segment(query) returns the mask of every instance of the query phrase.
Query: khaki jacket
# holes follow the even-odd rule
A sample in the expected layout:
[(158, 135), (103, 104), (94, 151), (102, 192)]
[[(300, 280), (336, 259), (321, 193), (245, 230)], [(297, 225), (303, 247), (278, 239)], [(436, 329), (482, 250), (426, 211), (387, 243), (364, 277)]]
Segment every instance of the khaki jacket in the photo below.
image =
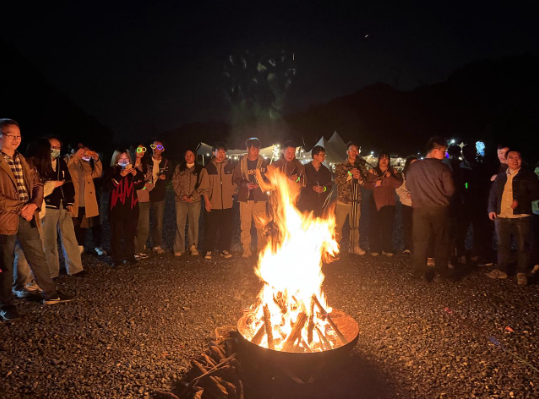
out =
[(234, 169), (234, 165), (230, 164), (227, 160), (221, 163), (217, 163), (213, 160), (205, 166), (209, 180), (209, 184), (202, 194), (208, 198), (211, 203), (212, 209), (216, 209), (219, 210), (232, 208), (233, 204), (233, 197), (236, 193), (236, 187), (232, 179)]
[[(67, 162), (69, 171), (71, 176), (75, 191), (75, 198), (73, 206), (72, 216), (77, 218), (79, 209), (80, 195), (84, 195), (85, 216), (88, 218), (100, 215), (99, 214), (99, 207), (97, 202), (95, 185), (94, 184), (93, 179), (99, 178), (102, 174), (103, 168), (102, 164), (100, 160), (95, 161), (93, 171), (89, 162), (84, 161), (74, 154)], [(85, 180), (84, 189), (84, 193), (80, 193), (80, 188), (79, 171), (83, 171)]]
[[(16, 186), (16, 181), (10, 167), (1, 153), (0, 155), (0, 234), (5, 235), (14, 235), (18, 232), (19, 217), (21, 210), (25, 204), (20, 201), (18, 192)], [(38, 207), (35, 213), (36, 222), (39, 226), (39, 211), (43, 205), (43, 185), (35, 169), (31, 169), (23, 156), (18, 153), (23, 171), (23, 175), (30, 199), (28, 203), (33, 203)]]

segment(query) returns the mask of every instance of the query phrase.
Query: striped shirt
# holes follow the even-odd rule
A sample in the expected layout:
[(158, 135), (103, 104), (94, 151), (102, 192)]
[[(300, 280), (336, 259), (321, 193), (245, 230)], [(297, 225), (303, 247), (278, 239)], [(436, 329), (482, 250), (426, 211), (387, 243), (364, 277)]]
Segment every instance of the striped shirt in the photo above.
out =
[(20, 201), (25, 204), (29, 201), (29, 196), (27, 188), (24, 179), (22, 165), (20, 161), (19, 155), (17, 153), (12, 157), (2, 152), (5, 160), (10, 167), (15, 178), (17, 189), (19, 196)]

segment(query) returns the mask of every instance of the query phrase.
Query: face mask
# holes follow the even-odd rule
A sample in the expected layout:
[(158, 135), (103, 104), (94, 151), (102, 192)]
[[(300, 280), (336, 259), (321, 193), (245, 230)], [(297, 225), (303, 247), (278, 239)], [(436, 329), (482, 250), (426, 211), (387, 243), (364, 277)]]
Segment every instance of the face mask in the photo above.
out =
[(89, 162), (91, 158), (92, 157), (84, 156), (83, 155), (82, 160), (83, 160), (87, 162)]
[(58, 158), (60, 155), (61, 151), (57, 149), (53, 149), (52, 151), (51, 149), (51, 157), (54, 158)]
[(122, 167), (123, 168), (124, 168), (130, 163), (127, 161), (123, 162), (118, 162), (118, 165)]

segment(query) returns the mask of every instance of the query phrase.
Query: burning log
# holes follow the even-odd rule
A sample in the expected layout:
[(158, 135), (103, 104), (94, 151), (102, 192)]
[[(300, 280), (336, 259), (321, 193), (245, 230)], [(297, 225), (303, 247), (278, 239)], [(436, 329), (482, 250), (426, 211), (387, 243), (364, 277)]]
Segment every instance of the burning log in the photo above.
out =
[(303, 312), (299, 314), (297, 319), (290, 334), (286, 340), (283, 347), (283, 351), (287, 351), (289, 352), (293, 350), (295, 342), (300, 338), (302, 330), (307, 319), (307, 315)]
[(264, 320), (265, 328), (267, 336), (268, 344), (268, 348), (273, 350), (274, 348), (273, 332), (272, 331), (271, 316), (268, 305), (264, 305), (263, 309), (264, 315)]
[(265, 324), (266, 323), (263, 323), (254, 336), (251, 341), (252, 342), (257, 345), (261, 345), (260, 344), (265, 334), (266, 329)]
[(283, 314), (285, 314), (287, 313), (287, 309), (285, 304), (284, 301), (283, 295), (280, 291), (277, 295), (277, 298), (274, 294), (273, 299), (274, 301), (277, 306), (279, 306), (280, 309)]
[(329, 350), (331, 349), (331, 345), (329, 341), (326, 339), (324, 335), (320, 330), (318, 326), (316, 326), (315, 329), (318, 335), (324, 349), (325, 350)]
[(328, 322), (331, 326), (337, 335), (339, 339), (343, 345), (346, 345), (348, 342), (344, 336), (335, 324), (331, 318), (328, 312), (323, 308), (315, 294), (311, 297), (316, 304), (320, 311), (326, 318)]
[(314, 308), (315, 302), (314, 304), (314, 299), (311, 299), (310, 310), (310, 314), (308, 324), (308, 341), (309, 345), (311, 343), (313, 339), (314, 321)]

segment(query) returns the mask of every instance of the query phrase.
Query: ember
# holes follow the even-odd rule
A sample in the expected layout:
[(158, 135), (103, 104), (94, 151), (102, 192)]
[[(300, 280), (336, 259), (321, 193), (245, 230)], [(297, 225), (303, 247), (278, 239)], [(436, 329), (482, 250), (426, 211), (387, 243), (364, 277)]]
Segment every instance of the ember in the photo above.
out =
[[(302, 214), (295, 206), (301, 187), (276, 170), (266, 173), (269, 183), (261, 183), (263, 190), (272, 192), (271, 204), (273, 232), (265, 249), (261, 252), (255, 273), (265, 283), (259, 294), (257, 304), (240, 320), (239, 329), (244, 338), (257, 345), (277, 351), (300, 353), (321, 352), (338, 348), (357, 338), (357, 325), (341, 312), (334, 312), (328, 305), (322, 289), (324, 278), (321, 268), (324, 261), (329, 262), (337, 255), (339, 251), (334, 232), (335, 220), (333, 215), (323, 218), (316, 218), (310, 214)], [(346, 320), (344, 333), (333, 319), (336, 315), (339, 321)], [(262, 176), (258, 176), (258, 181), (263, 182)]]

